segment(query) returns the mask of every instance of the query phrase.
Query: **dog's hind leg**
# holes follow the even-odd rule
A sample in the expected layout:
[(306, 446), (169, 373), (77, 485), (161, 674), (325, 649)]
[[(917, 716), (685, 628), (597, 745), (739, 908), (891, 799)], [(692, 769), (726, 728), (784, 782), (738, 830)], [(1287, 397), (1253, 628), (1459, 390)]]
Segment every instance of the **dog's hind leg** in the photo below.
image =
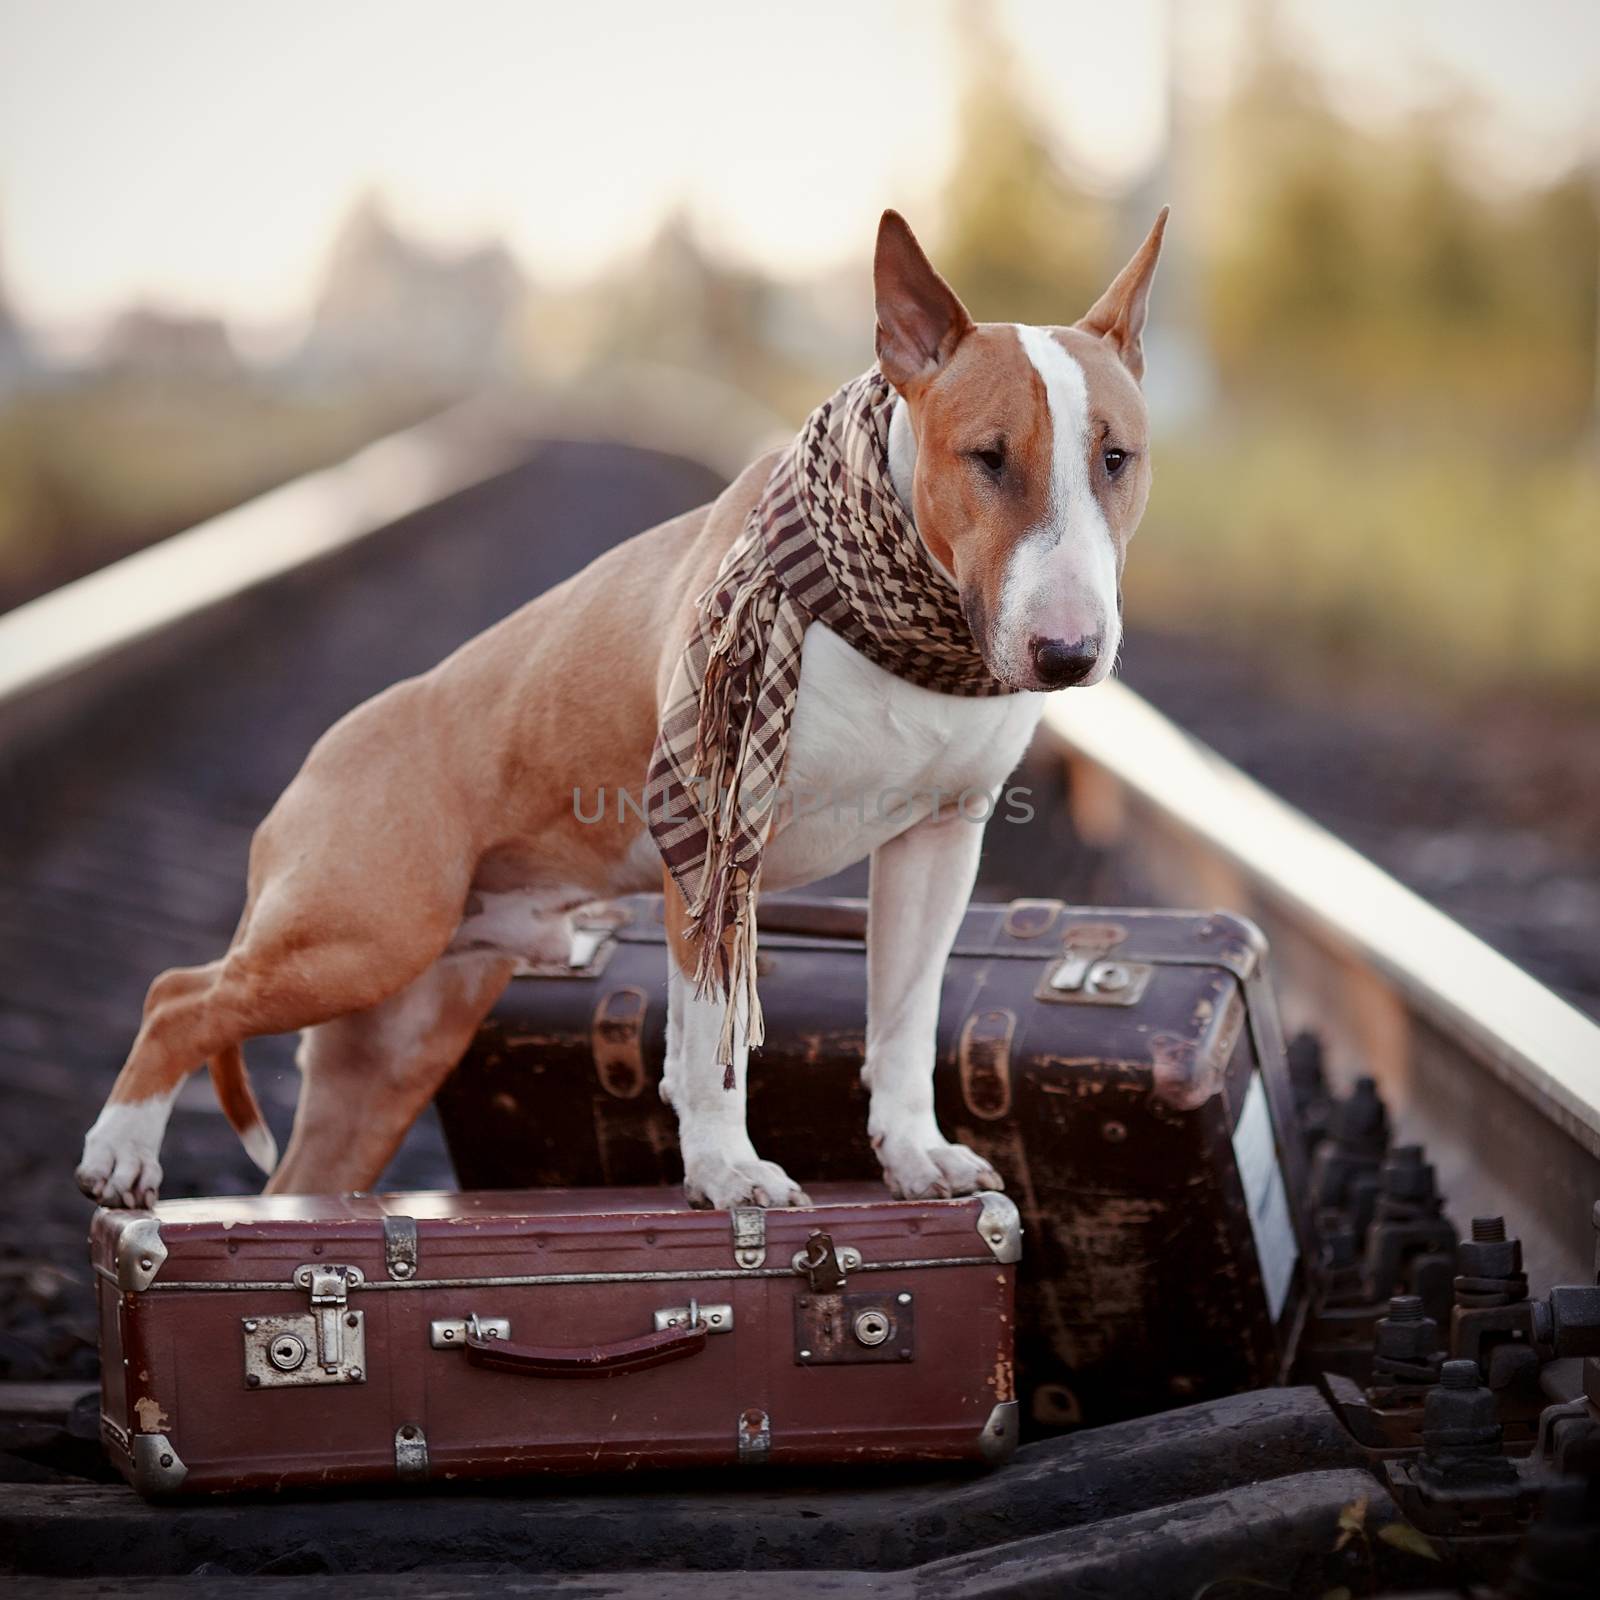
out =
[(516, 963), (497, 952), (445, 956), (399, 993), (373, 1007), (323, 1022), (304, 1031), (297, 1058), (304, 1079), (292, 1134), (283, 1159), (266, 1187), (266, 1193), (346, 1192), (371, 1188), (438, 1086), (462, 1056), (479, 1023), (505, 987)]
[[(109, 1204), (148, 1203), (160, 1183), (157, 1150), (168, 1112), (183, 1078), (206, 1062), (213, 1063), (225, 1109), (245, 1121), (247, 1139), (259, 1120), (245, 1093), (238, 1047), (251, 1037), (297, 1031), (375, 1006), (408, 986), (439, 959), (459, 926), (479, 854), (476, 831), (464, 808), (464, 781), (453, 774), (435, 682), (423, 677), (398, 684), (348, 715), (315, 744), (304, 765), (259, 827), (251, 844), (246, 909), (232, 943), (220, 964), (161, 977), (152, 987), (138, 1038), (87, 1141), (77, 1179), (88, 1194)], [(271, 1157), (264, 1137), (253, 1153)]]
[(93, 1199), (112, 1206), (149, 1205), (158, 1195), (161, 1175), (158, 1153), (170, 1111), (185, 1078), (207, 1061), (215, 1065), (223, 1103), (256, 1160), (268, 1166), (273, 1146), (245, 1085), (237, 1047), (251, 1037), (295, 1031), (377, 1005), (429, 968), (447, 944), (466, 894), (465, 871), (457, 883), (441, 875), (433, 884), (414, 884), (413, 899), (395, 916), (385, 905), (363, 906), (356, 892), (324, 898), (311, 916), (297, 894), (268, 889), (254, 905), (234, 946), (219, 963), (165, 973), (152, 984), (139, 1033), (100, 1116), (86, 1137), (77, 1183)]
[(203, 967), (171, 969), (156, 978), (148, 991), (140, 1033), (102, 1111), (86, 1135), (82, 1160), (75, 1175), (80, 1188), (90, 1197), (106, 1204), (130, 1207), (152, 1204), (157, 1195), (162, 1175), (158, 1155), (171, 1109), (186, 1077), (203, 1058), (179, 1066), (159, 1042), (175, 1012), (198, 1004), (216, 981), (223, 964), (220, 960)]

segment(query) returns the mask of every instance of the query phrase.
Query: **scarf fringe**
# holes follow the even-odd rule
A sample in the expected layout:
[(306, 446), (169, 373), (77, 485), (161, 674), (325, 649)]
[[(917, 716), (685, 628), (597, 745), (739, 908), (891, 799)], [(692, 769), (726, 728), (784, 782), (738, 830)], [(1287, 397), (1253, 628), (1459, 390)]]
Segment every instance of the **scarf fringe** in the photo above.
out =
[[(733, 594), (711, 643), (702, 678), (695, 746), (695, 766), (712, 820), (701, 891), (689, 906), (690, 932), (697, 954), (694, 980), (698, 996), (724, 999), (724, 1016), (718, 1044), (718, 1062), (724, 1066), (724, 1089), (735, 1087), (734, 1042), (742, 1007), (750, 1049), (764, 1041), (764, 1022), (756, 984), (757, 925), (754, 913), (759, 877), (734, 859), (735, 819), (744, 809), (746, 756), (756, 719), (761, 640), (769, 630), (780, 592), (771, 570), (758, 568)], [(736, 725), (739, 731), (736, 746), (727, 735)]]
[[(693, 936), (699, 943), (694, 980), (698, 996), (724, 999), (724, 1013), (717, 1049), (717, 1060), (724, 1068), (723, 1088), (731, 1091), (736, 1085), (734, 1059), (736, 1032), (741, 1015), (745, 1021), (747, 1047), (758, 1048), (764, 1041), (764, 1023), (756, 979), (758, 924), (754, 913), (755, 883), (736, 867), (727, 877), (722, 898), (710, 900), (693, 923)], [(731, 927), (720, 918), (726, 912), (734, 918)]]

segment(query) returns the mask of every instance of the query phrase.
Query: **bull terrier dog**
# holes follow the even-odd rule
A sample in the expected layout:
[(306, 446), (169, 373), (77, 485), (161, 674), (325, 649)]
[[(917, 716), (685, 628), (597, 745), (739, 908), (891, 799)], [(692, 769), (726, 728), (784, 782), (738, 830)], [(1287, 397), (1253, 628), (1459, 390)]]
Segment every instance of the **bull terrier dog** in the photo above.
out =
[[(723, 1029), (731, 999), (697, 980), (691, 911), (640, 809), (623, 807), (597, 827), (574, 796), (640, 792), (685, 639), (784, 452), (757, 459), (715, 501), (632, 538), (476, 638), (424, 675), (397, 684), (345, 716), (317, 744), (253, 837), (243, 915), (222, 959), (155, 978), (131, 1052), (85, 1142), (77, 1183), (105, 1206), (146, 1207), (159, 1195), (161, 1137), (182, 1082), (207, 1063), (223, 1109), (276, 1194), (370, 1188), (521, 962), (565, 959), (575, 909), (665, 884), (669, 974), (668, 1039), (662, 1090), (678, 1117), (687, 1199), (709, 1207), (804, 1204), (797, 1182), (753, 1148), (744, 1115), (749, 1028)], [(785, 785), (833, 796), (833, 805), (774, 809), (759, 883), (767, 889), (798, 888), (870, 856), (869, 999), (863, 1079), (870, 1091), (869, 1131), (891, 1193), (907, 1199), (1001, 1187), (988, 1162), (943, 1136), (933, 1113), (932, 1079), (942, 971), (975, 880), (983, 825), (938, 797), (998, 794), (1029, 743), (1047, 693), (1106, 679), (1121, 646), (1121, 570), (1151, 488), (1141, 337), (1166, 211), (1089, 313), (1069, 327), (974, 322), (896, 212), (883, 214), (874, 254), (877, 372), (890, 413), (878, 470), (946, 593), (999, 692), (940, 693), (889, 670), (819, 620), (797, 635), (798, 688), (787, 730)], [(302, 1090), (282, 1162), (244, 1073), (243, 1041), (299, 1029)], [(885, 807), (873, 799), (889, 790), (912, 801)]]

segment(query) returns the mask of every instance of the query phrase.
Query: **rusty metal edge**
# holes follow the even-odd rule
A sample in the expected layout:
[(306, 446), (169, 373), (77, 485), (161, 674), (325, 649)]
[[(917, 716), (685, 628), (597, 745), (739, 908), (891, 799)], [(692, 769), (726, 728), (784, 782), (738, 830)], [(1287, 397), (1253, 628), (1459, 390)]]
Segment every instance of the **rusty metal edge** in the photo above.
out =
[(1051, 698), (1044, 714), (1042, 732), (1067, 754), (1088, 762), (1179, 834), (1224, 858), (1281, 917), (1379, 971), (1421, 1016), (1591, 1154), (1600, 1155), (1600, 1027), (1483, 941), (1178, 727), (1125, 685), (1111, 682)]

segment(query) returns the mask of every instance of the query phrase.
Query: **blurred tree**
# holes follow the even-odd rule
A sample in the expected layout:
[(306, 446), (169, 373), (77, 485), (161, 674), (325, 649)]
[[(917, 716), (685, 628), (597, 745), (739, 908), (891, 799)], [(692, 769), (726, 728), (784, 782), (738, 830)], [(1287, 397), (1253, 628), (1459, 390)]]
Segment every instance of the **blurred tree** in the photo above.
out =
[(1466, 94), (1429, 107), (1398, 127), (1357, 127), (1336, 113), (1315, 77), (1287, 43), (1272, 5), (1257, 6), (1249, 60), (1238, 89), (1219, 115), (1211, 140), (1211, 255), (1206, 315), (1220, 369), (1236, 409), (1291, 408), (1331, 420), (1434, 433), (1462, 429), (1514, 443), (1567, 444), (1586, 429), (1594, 402), (1597, 223), (1594, 184), (1581, 173), (1534, 193), (1495, 194), (1463, 166), (1464, 134), (1485, 112)]
[(1057, 152), (1045, 121), (1030, 104), (1013, 53), (1000, 35), (992, 11), (970, 0), (956, 12), (955, 20), (967, 74), (956, 152), (944, 189), (942, 237), (937, 254), (939, 265), (976, 318), (1066, 324), (1083, 315), (1104, 286), (1113, 244), (1114, 215), (1107, 201), (1088, 192)]
[(1551, 353), (1553, 358), (1539, 374), (1547, 416), (1563, 434), (1569, 421), (1588, 420), (1591, 440), (1600, 440), (1600, 165), (1593, 159), (1548, 188), (1523, 201), (1511, 217), (1503, 247), (1507, 259), (1503, 271), (1508, 283), (1506, 318), (1534, 351)]
[(1489, 109), (1458, 91), (1398, 121), (1341, 112), (1285, 34), (1278, 0), (1256, 0), (1248, 30), (1249, 60), (1201, 140), (1199, 191), (1183, 196), (1205, 241), (1200, 317), (1217, 363), (1221, 404), (1164, 444), (1148, 533), (1130, 570), (1130, 608), (1150, 623), (1203, 629), (1357, 672), (1398, 668), (1413, 678), (1463, 690), (1531, 685), (1600, 704), (1600, 473), (1596, 473), (1596, 291), (1600, 284), (1600, 190), (1592, 169), (1521, 189), (1489, 178), (1466, 158)]
[(1350, 340), (1366, 328), (1377, 281), (1376, 242), (1368, 236), (1368, 189), (1382, 174), (1382, 162), (1326, 106), (1308, 72), (1285, 42), (1275, 6), (1257, 5), (1247, 34), (1250, 44), (1240, 83), (1211, 128), (1206, 224), (1211, 241), (1207, 302), (1208, 330), (1222, 379), (1236, 405), (1259, 395), (1277, 406), (1284, 390), (1325, 406), (1338, 399), (1347, 369), (1363, 372), (1369, 351), (1352, 349)]

